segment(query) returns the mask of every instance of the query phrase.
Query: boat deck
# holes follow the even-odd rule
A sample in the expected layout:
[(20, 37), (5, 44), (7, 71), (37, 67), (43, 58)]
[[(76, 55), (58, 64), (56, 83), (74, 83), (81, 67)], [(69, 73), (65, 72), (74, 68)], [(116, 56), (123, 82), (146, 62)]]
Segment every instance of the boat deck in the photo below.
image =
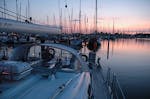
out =
[(66, 83), (71, 79), (75, 77), (77, 75), (73, 73), (59, 72), (57, 72), (56, 76), (57, 78), (56, 80), (55, 77), (51, 76), (47, 78), (37, 74), (32, 74), (25, 78), (18, 81), (13, 81), (7, 82), (7, 81), (0, 84), (0, 89), (2, 92), (0, 94), (0, 99), (33, 99), (33, 96), (36, 99), (47, 99), (53, 96), (60, 87), (61, 86)]
[(104, 77), (103, 77), (101, 69), (93, 68), (92, 73), (92, 85), (93, 91), (94, 99), (110, 99), (110, 96), (107, 88), (104, 81)]

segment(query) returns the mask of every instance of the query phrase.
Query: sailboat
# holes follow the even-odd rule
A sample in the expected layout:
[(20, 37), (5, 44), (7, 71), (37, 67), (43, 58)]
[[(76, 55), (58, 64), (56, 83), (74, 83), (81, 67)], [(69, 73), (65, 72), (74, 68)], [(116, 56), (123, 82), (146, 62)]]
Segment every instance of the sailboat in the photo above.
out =
[[(77, 51), (71, 48), (64, 45), (58, 44), (29, 44), (27, 45), (23, 45), (16, 48), (14, 50), (11, 57), (10, 57), (8, 61), (1, 61), (0, 64), (0, 98), (3, 99), (34, 99), (32, 98), (41, 99), (76, 99), (92, 99), (92, 95), (91, 80), (90, 72), (88, 72), (88, 66), (85, 61), (84, 59), (83, 61), (81, 54)], [(38, 52), (34, 52), (34, 50), (35, 46)]]
[(87, 45), (88, 49), (96, 51), (100, 46), (101, 44), (100, 40), (101, 42), (100, 37), (95, 36), (97, 35), (97, 8), (98, 10), (97, 5), (97, 0), (96, 0), (95, 5), (96, 6), (95, 11), (95, 31), (93, 35), (91, 35), (91, 37), (88, 42), (88, 47)]

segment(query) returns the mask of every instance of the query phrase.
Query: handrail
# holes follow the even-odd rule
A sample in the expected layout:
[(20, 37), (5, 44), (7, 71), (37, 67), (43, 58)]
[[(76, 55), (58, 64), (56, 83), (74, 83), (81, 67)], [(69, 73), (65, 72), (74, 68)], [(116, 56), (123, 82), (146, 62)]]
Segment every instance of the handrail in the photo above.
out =
[[(103, 71), (102, 75), (103, 74), (105, 84), (109, 91), (110, 97), (110, 99), (126, 99), (122, 89), (118, 80), (114, 72), (113, 73), (110, 67), (107, 67), (107, 69), (104, 74), (104, 69)], [(102, 60), (100, 62), (101, 67), (102, 66), (104, 65), (107, 66), (104, 62), (101, 62)], [(105, 68), (100, 68), (103, 69)]]
[(117, 78), (116, 81), (116, 82), (122, 94), (123, 99), (125, 99), (125, 96), (122, 89), (118, 80)]
[(111, 73), (111, 68), (108, 68), (106, 78), (106, 85), (109, 89), (111, 97), (111, 99), (125, 99), (125, 96), (119, 82), (115, 74), (113, 73)]

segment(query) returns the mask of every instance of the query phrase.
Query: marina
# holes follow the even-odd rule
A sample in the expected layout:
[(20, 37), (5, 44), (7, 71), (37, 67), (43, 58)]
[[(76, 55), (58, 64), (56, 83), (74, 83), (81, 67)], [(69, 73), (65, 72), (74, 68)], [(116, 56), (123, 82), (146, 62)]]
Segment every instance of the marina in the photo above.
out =
[[(57, 98), (63, 98), (68, 97), (72, 98), (75, 97), (73, 92), (72, 93), (72, 95), (68, 96), (65, 95), (60, 95), (60, 93), (61, 92), (61, 94), (66, 94), (68, 93), (64, 93), (69, 89), (73, 91), (74, 89), (74, 88), (70, 87), (74, 85), (70, 84), (71, 83), (75, 83), (74, 79), (80, 79), (76, 83), (80, 85), (80, 86), (81, 81), (83, 84), (82, 87), (76, 87), (79, 89), (75, 88), (79, 93), (76, 93), (76, 97), (81, 98), (94, 98), (98, 99), (100, 97), (108, 99), (109, 98), (114, 97), (114, 98), (119, 96), (115, 95), (112, 94), (112, 91), (109, 92), (107, 83), (105, 83), (105, 80), (101, 78), (100, 82), (96, 81), (96, 76), (103, 76), (100, 72), (100, 66), (99, 69), (95, 75), (94, 71), (97, 67), (96, 68), (96, 64), (94, 65), (93, 55), (96, 55), (92, 53), (90, 54), (89, 55), (89, 61), (91, 60), (91, 62), (86, 61), (82, 60), (80, 54), (75, 50), (66, 46), (58, 44), (41, 44), (41, 50), (46, 50), (42, 48), (48, 46), (49, 47), (61, 49), (59, 52), (63, 53), (62, 52), (62, 50), (69, 51), (72, 55), (70, 59), (69, 56), (71, 55), (63, 56), (63, 54), (58, 54), (58, 52), (56, 56), (49, 57), (51, 56), (44, 55), (49, 53), (39, 52), (41, 53), (39, 57), (36, 55), (33, 56), (29, 54), (26, 55), (27, 52), (28, 54), (28, 49), (32, 50), (29, 48), (35, 45), (26, 45), (19, 47), (15, 48), (13, 54), (8, 61), (3, 61), (0, 63), (1, 65), (1, 79), (2, 83), (0, 89), (1, 87), (1, 98), (19, 98), (17, 99), (23, 98), (27, 99), (28, 96), (28, 98), (32, 98), (35, 94), (37, 88), (43, 88), (42, 85), (49, 86), (46, 84), (53, 82), (53, 80), (59, 80), (59, 75), (66, 75), (61, 73), (75, 73), (73, 77), (74, 78), (69, 78), (67, 82), (65, 79), (63, 80), (69, 84), (65, 85), (64, 86), (64, 81), (63, 83), (56, 86), (56, 87), (60, 88), (62, 86), (63, 89), (59, 92), (59, 88), (58, 91), (58, 95), (56, 91), (56, 97), (54, 91), (54, 96), (49, 94), (44, 94), (45, 92), (40, 95), (40, 97), (35, 97), (40, 99), (43, 95), (48, 98), (52, 97)], [(27, 93), (26, 92), (24, 88), (27, 88), (27, 86), (31, 86), (31, 84), (35, 83), (34, 79), (38, 79), (40, 80), (36, 82), (41, 82), (40, 85), (36, 85), (39, 87), (32, 87), (34, 89), (30, 89), (26, 91), (32, 90), (31, 92)], [(30, 78), (30, 75), (29, 78), (29, 82), (27, 77), (31, 72), (32, 71), (33, 72), (32, 76), (36, 76)], [(92, 67), (93, 71), (93, 73), (90, 74), (88, 67)], [(38, 76), (46, 77), (47, 79), (46, 83), (45, 80), (43, 82), (41, 77)], [(96, 89), (98, 88), (93, 86), (98, 86), (98, 85), (102, 86), (104, 89)], [(40, 91), (52, 90), (52, 89), (47, 87), (49, 89), (44, 89)], [(99, 90), (101, 90), (101, 95), (100, 95), (96, 92)], [(49, 55), (55, 55), (54, 51), (53, 53), (54, 53)], [(41, 74), (37, 76), (37, 72)], [(20, 84), (16, 86), (15, 87), (16, 83)], [(14, 82), (9, 82), (9, 80), (13, 81)], [(42, 60), (38, 58), (40, 58), (41, 56)], [(84, 78), (81, 76), (84, 75)], [(86, 85), (85, 88), (83, 85), (84, 85)], [(80, 88), (81, 88), (83, 89), (81, 91)], [(22, 92), (23, 89), (25, 92)], [(6, 79), (6, 83), (5, 80), (2, 79)], [(85, 93), (83, 94), (79, 94), (81, 93)], [(87, 84), (84, 83), (86, 82)], [(123, 94), (122, 92), (121, 95)], [(35, 92), (34, 91), (35, 88)]]
[[(150, 65), (149, 60), (150, 55), (146, 53), (148, 53), (149, 52), (148, 47), (150, 43), (148, 39), (119, 39), (121, 40), (114, 41), (110, 41), (109, 48), (109, 54), (108, 51), (108, 42), (107, 40), (101, 41), (102, 46), (98, 49), (97, 54), (100, 58), (101, 56), (101, 60), (100, 62), (104, 72), (105, 75), (106, 73), (107, 73), (108, 67), (111, 67), (112, 71), (116, 74), (117, 78), (119, 81), (122, 89), (127, 99), (129, 99), (136, 98), (138, 93), (138, 95), (139, 99), (145, 97), (145, 99), (147, 99), (149, 96), (150, 95), (146, 92), (149, 92), (149, 84), (148, 86), (149, 80), (149, 63)], [(81, 49), (80, 50), (83, 54), (88, 55), (89, 51), (87, 47), (84, 47)], [(9, 55), (12, 51), (12, 49), (13, 47), (9, 46), (11, 47), (8, 47)], [(133, 47), (134, 45), (137, 50), (136, 53), (132, 47)], [(143, 89), (143, 91), (138, 91), (138, 88)], [(95, 75), (96, 79), (100, 77)], [(32, 52), (34, 52), (34, 48), (32, 48)], [(125, 57), (121, 58), (119, 58), (123, 55)], [(133, 57), (136, 61), (132, 61)], [(130, 55), (130, 58), (127, 57)], [(105, 80), (106, 79), (106, 75), (105, 76)], [(1, 52), (3, 52), (2, 49)], [(130, 69), (130, 70), (128, 69), (129, 67)], [(38, 57), (38, 52), (37, 55)], [(145, 57), (144, 59), (142, 58)], [(115, 60), (117, 59), (118, 61)], [(131, 45), (131, 49), (130, 47)], [(138, 60), (138, 64), (137, 62)], [(97, 69), (96, 71), (98, 71)], [(133, 73), (134, 71), (134, 75)], [(137, 76), (138, 74), (138, 78)], [(141, 80), (142, 78), (142, 82)], [(123, 63), (125, 64), (122, 64)]]
[[(150, 62), (150, 36), (148, 15), (140, 19), (136, 16), (133, 15), (141, 12), (137, 8), (145, 9), (150, 1), (139, 1), (135, 3), (135, 0), (116, 1), (112, 2), (109, 0), (97, 0), (91, 1), (77, 0), (79, 1), (69, 0), (44, 1), (42, 6), (40, 0), (35, 1), (33, 0), (27, 0), (23, 1), (17, 0), (10, 2), (6, 0), (2, 0), (0, 3), (0, 99), (78, 99), (149, 99), (150, 88), (149, 84), (150, 82), (149, 78)], [(111, 12), (108, 6), (112, 7)], [(122, 13), (121, 9), (125, 11)], [(123, 6), (125, 5), (129, 8)]]

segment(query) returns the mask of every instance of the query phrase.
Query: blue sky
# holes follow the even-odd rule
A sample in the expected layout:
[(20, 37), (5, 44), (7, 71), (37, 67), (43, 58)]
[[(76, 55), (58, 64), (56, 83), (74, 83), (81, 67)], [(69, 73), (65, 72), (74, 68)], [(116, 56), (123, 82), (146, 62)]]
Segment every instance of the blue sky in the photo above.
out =
[[(113, 17), (115, 19), (116, 27), (116, 31), (120, 29), (126, 30), (127, 28), (133, 30), (139, 28), (140, 26), (142, 30), (146, 30), (150, 29), (150, 11), (149, 13), (150, 7), (150, 0), (98, 0), (98, 16), (99, 28), (105, 30), (109, 28), (111, 28), (108, 30), (111, 30), (112, 22)], [(47, 22), (47, 15), (49, 18), (49, 24), (54, 24), (54, 22), (53, 20), (55, 15), (57, 25), (59, 22), (59, 0), (30, 0), (28, 1), (30, 1), (30, 6), (31, 16), (35, 19), (45, 23)], [(69, 18), (69, 14), (71, 17), (71, 12), (73, 8), (73, 19), (78, 19), (79, 13), (79, 6), (80, 0), (60, 0), (60, 7), (62, 10), (63, 16), (62, 20), (63, 18), (63, 22), (66, 17), (66, 22)], [(93, 27), (93, 23), (95, 11), (95, 0), (81, 0), (82, 8), (82, 23), (84, 23), (84, 21), (85, 15), (87, 19), (88, 17), (88, 25), (89, 27)], [(7, 8), (13, 11), (16, 11), (15, 5), (15, 1), (17, 0), (6, 0)], [(19, 6), (21, 2), (22, 12), (23, 13), (21, 14), (26, 15), (26, 10), (27, 2), (28, 0), (22, 0), (18, 0), (18, 2)], [(3, 7), (3, 0), (0, 0), (0, 6)], [(69, 5), (67, 6), (69, 7), (65, 8), (65, 4)]]

